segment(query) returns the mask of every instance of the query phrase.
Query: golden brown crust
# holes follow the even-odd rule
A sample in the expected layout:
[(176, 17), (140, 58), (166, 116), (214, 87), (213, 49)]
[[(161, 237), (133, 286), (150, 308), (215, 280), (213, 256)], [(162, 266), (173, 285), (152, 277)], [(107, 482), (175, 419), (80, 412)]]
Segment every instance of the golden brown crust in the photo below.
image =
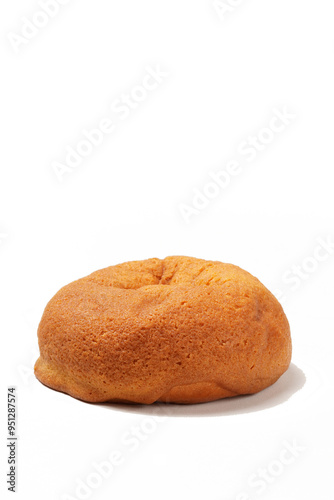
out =
[(36, 377), (46, 385), (88, 402), (123, 401), (149, 404), (158, 401), (181, 403), (198, 403), (243, 394), (255, 393), (274, 383), (288, 368), (291, 358), (291, 341), (288, 321), (279, 302), (257, 279), (237, 266), (187, 257), (168, 257), (163, 260), (157, 259), (129, 262), (97, 271), (62, 288), (47, 304), (38, 329), (40, 356), (35, 365)]

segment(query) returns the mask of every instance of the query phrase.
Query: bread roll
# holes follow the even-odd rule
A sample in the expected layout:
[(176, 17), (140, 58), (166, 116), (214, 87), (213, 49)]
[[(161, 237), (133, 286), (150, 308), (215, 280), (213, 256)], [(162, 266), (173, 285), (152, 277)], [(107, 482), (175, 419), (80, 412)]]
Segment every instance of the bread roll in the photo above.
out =
[(40, 356), (35, 365), (35, 374), (43, 384), (87, 402), (126, 402), (150, 404), (156, 401), (185, 404), (206, 402), (237, 395), (256, 393), (273, 384), (288, 368), (291, 358), (291, 342), (289, 324), (281, 306), (275, 297), (251, 274), (234, 265), (182, 256), (172, 256), (162, 260), (157, 258), (123, 263), (97, 271), (60, 289), (47, 305), (38, 328)]

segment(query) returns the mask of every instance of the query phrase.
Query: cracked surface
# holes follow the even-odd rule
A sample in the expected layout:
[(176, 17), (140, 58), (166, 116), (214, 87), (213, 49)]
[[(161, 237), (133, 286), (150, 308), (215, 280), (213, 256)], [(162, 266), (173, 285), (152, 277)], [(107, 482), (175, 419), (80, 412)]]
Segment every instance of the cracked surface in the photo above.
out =
[(160, 401), (182, 403), (199, 403), (241, 394), (255, 393), (274, 383), (288, 368), (291, 358), (291, 343), (289, 325), (282, 308), (276, 298), (252, 275), (234, 265), (186, 257), (175, 257), (129, 262), (99, 270), (62, 288), (47, 304), (38, 329), (40, 356), (35, 365), (35, 374), (40, 381), (51, 388), (65, 392), (76, 398), (91, 402), (103, 401), (149, 403)]

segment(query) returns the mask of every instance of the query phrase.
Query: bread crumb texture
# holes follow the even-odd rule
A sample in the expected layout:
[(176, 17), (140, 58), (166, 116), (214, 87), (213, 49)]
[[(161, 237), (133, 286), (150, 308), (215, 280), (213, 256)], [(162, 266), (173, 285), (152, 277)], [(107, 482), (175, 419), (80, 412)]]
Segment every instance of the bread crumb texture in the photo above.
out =
[(153, 258), (148, 260), (127, 262), (97, 271), (60, 289), (47, 305), (38, 328), (40, 356), (35, 365), (35, 375), (43, 384), (87, 402), (126, 402), (150, 404), (156, 401), (187, 404), (205, 402), (238, 395), (255, 393), (273, 384), (287, 369), (291, 360), (291, 341), (288, 321), (279, 302), (255, 277), (235, 265), (180, 256), (172, 256), (164, 259)]

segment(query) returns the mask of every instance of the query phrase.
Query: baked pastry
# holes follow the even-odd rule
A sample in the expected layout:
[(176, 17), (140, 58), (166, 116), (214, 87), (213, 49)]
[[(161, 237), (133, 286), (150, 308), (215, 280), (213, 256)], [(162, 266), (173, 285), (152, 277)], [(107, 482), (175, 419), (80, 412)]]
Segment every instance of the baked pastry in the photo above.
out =
[(149, 404), (157, 401), (175, 403), (200, 403), (237, 395), (255, 393), (274, 383), (288, 368), (291, 358), (291, 341), (288, 321), (279, 302), (254, 276), (234, 265), (182, 256), (172, 256), (162, 260), (157, 258), (123, 263), (97, 271), (60, 289), (47, 305), (38, 328), (40, 356), (35, 365), (35, 374), (43, 384), (87, 402), (129, 402)]

